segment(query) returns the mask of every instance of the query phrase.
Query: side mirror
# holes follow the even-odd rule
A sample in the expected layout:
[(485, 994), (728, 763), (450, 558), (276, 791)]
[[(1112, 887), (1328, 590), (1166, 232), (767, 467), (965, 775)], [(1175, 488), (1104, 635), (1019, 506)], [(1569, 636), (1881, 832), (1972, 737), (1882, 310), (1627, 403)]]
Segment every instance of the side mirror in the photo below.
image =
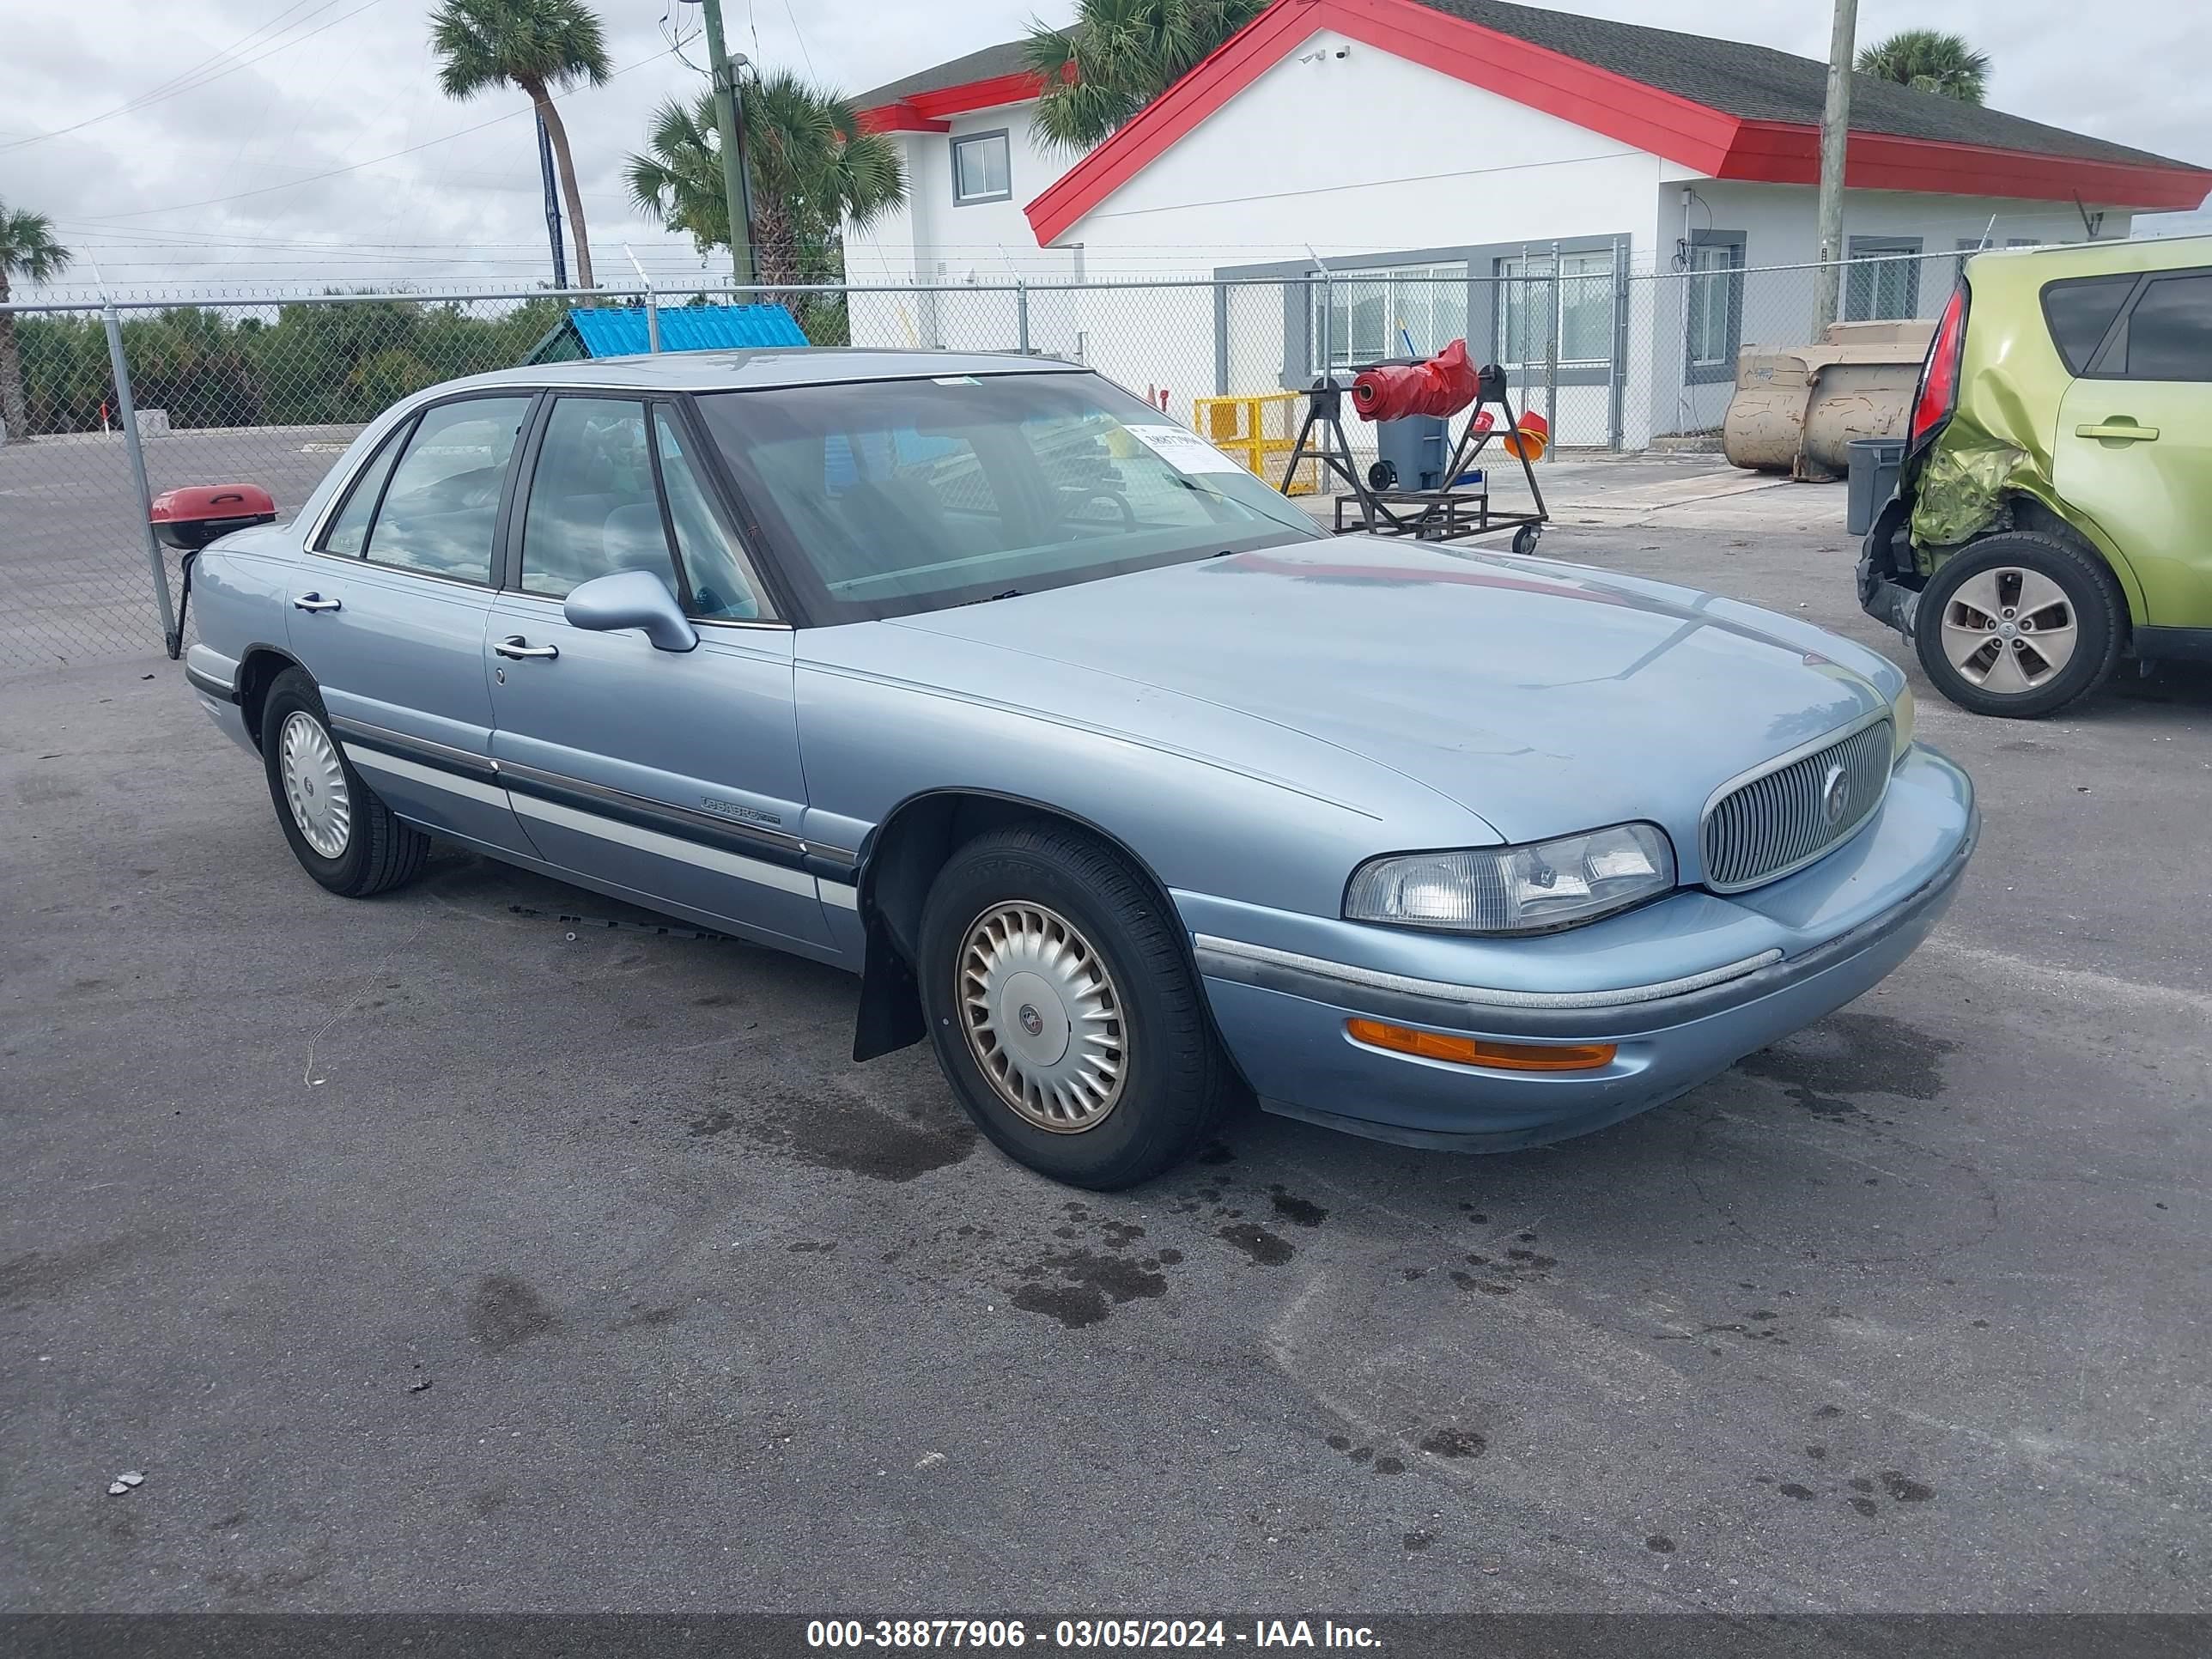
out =
[(679, 607), (665, 583), (650, 572), (633, 569), (591, 579), (568, 592), (563, 611), (569, 625), (591, 631), (641, 629), (654, 647), (668, 652), (689, 652), (698, 644), (697, 634)]

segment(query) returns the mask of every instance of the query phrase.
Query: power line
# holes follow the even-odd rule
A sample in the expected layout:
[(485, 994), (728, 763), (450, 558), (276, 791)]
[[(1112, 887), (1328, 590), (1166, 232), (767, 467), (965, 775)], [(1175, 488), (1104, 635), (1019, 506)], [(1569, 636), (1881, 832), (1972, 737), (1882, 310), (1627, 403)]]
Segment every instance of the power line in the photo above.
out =
[(784, 7), (794, 35), (797, 40), (806, 64), (810, 78), (817, 78), (817, 73), (809, 51), (792, 7), (791, 0), (783, 0)]
[[(286, 190), (339, 176), (416, 153), (535, 112), (527, 106), (463, 129), (368, 160), (283, 183), (197, 201), (127, 211), (106, 216), (88, 216), (95, 223), (112, 223), (119, 220), (229, 203)], [(673, 47), (615, 71), (607, 77), (609, 81), (673, 53)], [(380, 0), (369, 0), (370, 4), (380, 3)]]
[[(121, 106), (68, 126), (0, 145), (0, 150), (10, 150), (77, 131), (121, 114), (136, 113), (158, 103), (209, 85), (236, 71), (286, 51), (379, 4), (383, 0), (366, 0), (364, 3), (318, 27), (283, 41), (268, 44), (268, 49), (252, 57), (240, 58), (210, 74), (191, 79), (200, 70), (233, 52), (263, 30), (257, 30), (184, 74)], [(296, 27), (336, 3), (337, 0), (324, 0), (324, 3), (287, 27)], [(287, 11), (298, 9), (296, 3)]]

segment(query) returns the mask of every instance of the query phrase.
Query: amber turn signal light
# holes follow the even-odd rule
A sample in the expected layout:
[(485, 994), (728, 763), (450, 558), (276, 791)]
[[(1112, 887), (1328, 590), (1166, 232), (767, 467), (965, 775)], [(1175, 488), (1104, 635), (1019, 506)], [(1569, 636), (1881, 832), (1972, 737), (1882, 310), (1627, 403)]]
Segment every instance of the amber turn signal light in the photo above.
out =
[(1617, 1044), (1536, 1044), (1508, 1042), (1425, 1031), (1364, 1018), (1347, 1020), (1346, 1032), (1358, 1042), (1389, 1050), (1462, 1064), (1514, 1070), (1550, 1072), (1591, 1070), (1603, 1067), (1615, 1059)]

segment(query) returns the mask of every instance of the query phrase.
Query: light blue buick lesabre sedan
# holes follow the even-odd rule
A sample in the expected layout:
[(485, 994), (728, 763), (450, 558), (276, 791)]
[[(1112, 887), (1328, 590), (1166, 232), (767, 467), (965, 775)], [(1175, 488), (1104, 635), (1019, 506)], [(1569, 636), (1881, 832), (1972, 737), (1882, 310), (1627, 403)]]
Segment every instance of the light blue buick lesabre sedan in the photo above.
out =
[(198, 556), (189, 684), (219, 726), (263, 761), (277, 818), (301, 866), (333, 893), (366, 898), (416, 874), (432, 837), (861, 975), (856, 1060), (928, 1037), (963, 1105), (1009, 1155), (1063, 1182), (1109, 1189), (1146, 1179), (1187, 1155), (1234, 1101), (1413, 1146), (1509, 1150), (1599, 1128), (1678, 1095), (1869, 989), (1912, 950), (1948, 906), (1978, 834), (1968, 778), (1915, 740), (1905, 678), (1882, 657), (1800, 622), (1707, 594), (1547, 562), (1321, 533), (1295, 505), (1097, 375), (1037, 359), (854, 350), (680, 355), (514, 370), (408, 397), (362, 434), (294, 520), (222, 534)]

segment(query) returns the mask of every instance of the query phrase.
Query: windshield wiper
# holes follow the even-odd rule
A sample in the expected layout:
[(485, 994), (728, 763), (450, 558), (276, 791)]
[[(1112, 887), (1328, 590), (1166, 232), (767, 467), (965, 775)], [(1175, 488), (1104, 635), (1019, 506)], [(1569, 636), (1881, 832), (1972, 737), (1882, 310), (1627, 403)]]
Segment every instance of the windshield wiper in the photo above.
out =
[(967, 605), (997, 601), (1021, 596), (1021, 590), (1018, 588), (1010, 588), (1002, 592), (985, 596), (974, 600), (962, 602), (963, 606)]

